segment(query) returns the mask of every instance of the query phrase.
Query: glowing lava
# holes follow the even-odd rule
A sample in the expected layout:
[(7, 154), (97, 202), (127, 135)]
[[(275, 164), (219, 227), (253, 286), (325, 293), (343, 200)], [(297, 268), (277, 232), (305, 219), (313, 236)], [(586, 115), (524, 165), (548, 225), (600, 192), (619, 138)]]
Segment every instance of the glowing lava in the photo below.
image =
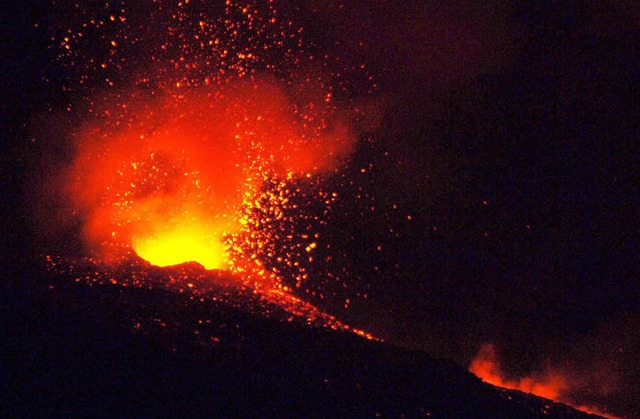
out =
[[(64, 155), (65, 168), (57, 162), (43, 189), (55, 191), (56, 205), (45, 209), (67, 223), (60, 230), (81, 234), (84, 247), (81, 251), (92, 266), (80, 279), (92, 283), (104, 274), (120, 284), (153, 282), (153, 275), (133, 269), (143, 260), (163, 268), (195, 260), (206, 268), (232, 271), (229, 277), (293, 312), (320, 314), (318, 310), (289, 295), (290, 286), (309, 278), (304, 262), (311, 263), (320, 249), (317, 227), (338, 194), (323, 186), (323, 175), (334, 173), (351, 156), (357, 137), (353, 123), (365, 114), (355, 103), (374, 85), (363, 64), (346, 62), (316, 43), (294, 19), (295, 14), (308, 12), (307, 6), (269, 1), (222, 2), (141, 0), (137, 2), (114, 2), (57, 7), (50, 34), (53, 47), (61, 51), (56, 60), (66, 74), (64, 88), (70, 102), (64, 107), (69, 127), (60, 138), (74, 155)], [(197, 290), (189, 273), (163, 281), (160, 285)], [(116, 279), (108, 272), (124, 268), (131, 278)], [(215, 272), (203, 282), (224, 280), (228, 273)], [(346, 329), (323, 314), (327, 326)]]
[(564, 390), (568, 388), (566, 380), (563, 376), (557, 373), (549, 372), (539, 377), (527, 377), (517, 380), (510, 380), (506, 379), (498, 362), (494, 346), (490, 344), (486, 344), (481, 347), (480, 351), (469, 367), (469, 371), (473, 373), (486, 382), (493, 385), (509, 389), (518, 390), (554, 400), (557, 400)]
[[(351, 151), (353, 137), (344, 119), (327, 111), (317, 123), (305, 120), (282, 88), (270, 80), (253, 77), (249, 80), (228, 81), (226, 86), (177, 93), (166, 92), (162, 100), (132, 94), (129, 102), (115, 109), (109, 107), (102, 112), (115, 118), (103, 118), (79, 130), (76, 160), (63, 179), (71, 200), (85, 221), (84, 236), (89, 247), (105, 258), (117, 257), (116, 252), (130, 248), (141, 257), (158, 266), (167, 266), (195, 260), (209, 269), (229, 268), (230, 237), (252, 227), (256, 220), (246, 214), (248, 208), (259, 206), (275, 207), (285, 205), (288, 199), (285, 193), (276, 193), (265, 186), (274, 176), (291, 181), (331, 168)], [(287, 186), (285, 181), (277, 186), (281, 189)]]
[(156, 236), (132, 239), (132, 247), (138, 255), (154, 265), (162, 267), (176, 265), (190, 261), (196, 261), (201, 264), (207, 269), (224, 269), (228, 264), (227, 247), (218, 239), (224, 234), (214, 235), (195, 226), (185, 228), (177, 228), (171, 231), (164, 231)]
[(581, 405), (571, 402), (570, 397), (572, 387), (576, 385), (566, 375), (548, 368), (545, 372), (516, 379), (509, 379), (503, 372), (496, 354), (496, 350), (494, 344), (484, 344), (469, 366), (469, 371), (477, 376), (487, 383), (500, 387), (512, 390), (517, 390), (566, 404), (584, 412), (596, 414), (603, 417), (611, 418), (615, 417), (595, 407)]
[[(218, 4), (196, 1), (170, 3), (144, 0), (133, 5), (122, 2), (57, 8), (51, 33), (52, 44), (61, 51), (56, 61), (67, 71), (66, 90), (73, 93), (65, 110), (75, 117), (76, 129), (71, 129), (73, 160), (51, 189), (61, 190), (60, 209), (65, 219), (81, 229), (87, 253), (106, 262), (134, 253), (160, 267), (195, 261), (210, 269), (229, 269), (245, 273), (266, 274), (258, 255), (280, 234), (272, 221), (282, 220), (282, 210), (299, 180), (316, 179), (318, 174), (335, 169), (351, 153), (356, 138), (352, 129), (354, 110), (343, 74), (365, 68), (359, 65), (349, 68), (305, 37), (305, 29), (290, 18), (306, 9), (291, 4), (292, 10), (278, 9), (276, 2), (236, 2), (231, 0)], [(311, 242), (304, 237), (302, 250)], [(257, 211), (266, 216), (257, 220)]]

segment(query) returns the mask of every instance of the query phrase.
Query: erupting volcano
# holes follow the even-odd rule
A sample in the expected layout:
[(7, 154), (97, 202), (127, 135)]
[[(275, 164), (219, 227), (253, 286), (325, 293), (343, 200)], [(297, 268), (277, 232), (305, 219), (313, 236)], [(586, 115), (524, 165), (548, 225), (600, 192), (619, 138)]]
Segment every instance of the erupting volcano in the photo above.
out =
[[(322, 52), (304, 37), (304, 29), (288, 19), (272, 3), (243, 5), (228, 1), (223, 9), (187, 2), (167, 6), (153, 2), (141, 8), (106, 3), (107, 20), (80, 6), (70, 13), (71, 26), (52, 38), (63, 49), (58, 59), (69, 71), (75, 103), (68, 106), (80, 123), (68, 133), (75, 150), (72, 164), (54, 176), (54, 182), (44, 187), (59, 191), (56, 199), (65, 202), (60, 217), (80, 224), (87, 253), (109, 264), (134, 254), (159, 267), (194, 261), (209, 269), (224, 269), (241, 273), (243, 282), (281, 287), (280, 264), (297, 270), (294, 281), (306, 276), (297, 259), (311, 259), (318, 235), (304, 227), (288, 227), (307, 217), (292, 198), (323, 202), (329, 206), (337, 194), (321, 187), (321, 176), (332, 173), (348, 160), (357, 136), (352, 124), (363, 115), (351, 101), (340, 72), (352, 71)], [(106, 55), (94, 55), (84, 42), (89, 39), (108, 48)], [(275, 252), (276, 241), (289, 244)]]
[[(625, 83), (636, 73), (627, 65), (636, 52), (608, 48), (617, 35), (591, 27), (593, 10), (536, 9), (497, 0), (476, 7), (473, 3), (257, 0), (161, 0), (82, 2), (50, 0), (44, 5), (15, 14), (30, 27), (22, 39), (18, 29), (12, 59), (21, 62), (5, 79), (23, 87), (16, 103), (8, 172), (17, 199), (2, 199), (26, 233), (10, 224), (16, 274), (7, 275), (15, 341), (2, 347), (17, 360), (8, 375), (19, 384), (1, 392), (17, 400), (2, 412), (66, 414), (63, 406), (80, 415), (134, 416), (160, 412), (184, 416), (309, 416), (588, 417), (583, 411), (628, 412), (637, 404), (628, 391), (635, 378), (638, 313), (633, 261), (639, 245), (629, 233), (637, 206), (635, 183), (624, 180), (638, 168), (624, 148), (609, 156), (603, 145), (636, 144), (637, 120)], [(586, 28), (578, 32), (545, 32), (567, 22)], [(622, 71), (611, 76), (604, 70), (612, 59)], [(112, 410), (102, 407), (122, 398), (127, 406)], [(499, 361), (496, 346), (509, 355)], [(33, 264), (22, 253), (34, 253)]]
[[(248, 286), (285, 310), (328, 328), (350, 330), (364, 337), (374, 337), (344, 324), (291, 294), (289, 288), (309, 278), (306, 266), (313, 262), (320, 232), (313, 228), (326, 222), (323, 218), (339, 195), (324, 185), (323, 177), (334, 175), (344, 168), (359, 136), (354, 125), (365, 116), (354, 100), (342, 73), (358, 73), (366, 92), (374, 87), (363, 66), (349, 68), (305, 38), (304, 29), (286, 16), (288, 9), (269, 2), (248, 5), (227, 1), (223, 8), (185, 2), (167, 5), (153, 1), (143, 7), (106, 3), (102, 11), (77, 5), (72, 9), (57, 9), (71, 27), (54, 29), (52, 39), (61, 52), (57, 59), (68, 72), (71, 96), (67, 111), (76, 123), (64, 130), (73, 157), (69, 165), (61, 165), (44, 185), (58, 203), (52, 215), (79, 230), (84, 254), (75, 264), (59, 261), (56, 256), (47, 258), (51, 270), (90, 283), (103, 283), (106, 275), (121, 285), (177, 287), (180, 293), (189, 288), (196, 296), (211, 289), (209, 282), (233, 280), (237, 287)], [(139, 270), (139, 258), (161, 268), (195, 262), (209, 270), (226, 271), (207, 275), (165, 273), (160, 280)], [(325, 209), (311, 213), (305, 209), (310, 203)], [(105, 45), (102, 55), (87, 45)]]

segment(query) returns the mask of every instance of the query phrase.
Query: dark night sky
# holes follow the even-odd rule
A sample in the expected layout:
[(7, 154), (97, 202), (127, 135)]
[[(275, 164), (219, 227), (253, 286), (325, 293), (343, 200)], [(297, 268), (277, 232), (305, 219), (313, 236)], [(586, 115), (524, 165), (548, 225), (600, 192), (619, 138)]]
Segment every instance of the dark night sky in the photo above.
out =
[[(379, 275), (376, 295), (419, 318), (437, 306), (454, 311), (471, 328), (462, 334), (488, 334), (493, 339), (505, 338), (502, 328), (547, 337), (582, 335), (607, 319), (637, 310), (639, 190), (635, 184), (638, 173), (638, 11), (629, 3), (616, 3), (616, 8), (588, 2), (515, 7), (498, 1), (477, 9), (458, 1), (440, 11), (433, 2), (405, 3), (358, 2), (346, 10), (344, 20), (329, 31), (346, 55), (356, 52), (356, 40), (365, 39), (367, 46), (358, 58), (383, 71), (382, 94), (385, 98), (385, 116), (371, 146), (364, 146), (356, 159), (375, 162), (377, 171), (366, 181), (382, 200), (402, 204), (402, 212), (413, 214), (413, 222), (402, 225), (404, 232), (396, 251), (402, 275)], [(395, 221), (371, 216), (364, 228), (364, 243), (379, 234), (382, 224)], [(327, 20), (336, 18), (328, 6)]]
[[(520, 5), (494, 0), (480, 7), (458, 0), (450, 3), (360, 0), (337, 13), (334, 2), (311, 2), (318, 9), (309, 18), (308, 31), (346, 61), (363, 62), (378, 76), (380, 88), (374, 105), (382, 116), (369, 141), (361, 144), (352, 159), (354, 186), (335, 181), (341, 196), (323, 237), (345, 251), (340, 262), (348, 266), (350, 287), (334, 300), (315, 301), (329, 311), (388, 340), (423, 349), (464, 364), (473, 357), (482, 343), (495, 342), (502, 352), (506, 370), (525, 374), (547, 362), (576, 369), (603, 369), (621, 383), (637, 388), (639, 339), (640, 157), (640, 9), (631, 2), (538, 2)], [(55, 84), (63, 75), (51, 64), (46, 35), (29, 24), (46, 20), (45, 10), (30, 9), (26, 1), (2, 17), (2, 72), (3, 190), (5, 254), (32, 247), (30, 223), (23, 212), (24, 173), (32, 171), (38, 152), (28, 144), (28, 127), (34, 117), (46, 111), (46, 103), (62, 103), (65, 99)], [(383, 211), (371, 214), (358, 207), (366, 204), (352, 197), (358, 186), (372, 192)], [(341, 308), (348, 293), (367, 292), (369, 299), (356, 299), (348, 310)], [(615, 402), (633, 406), (633, 395), (621, 390)], [(357, 170), (371, 162), (375, 168), (364, 177)], [(384, 251), (378, 253), (372, 243), (382, 243)], [(399, 233), (397, 238), (387, 233), (390, 227)]]

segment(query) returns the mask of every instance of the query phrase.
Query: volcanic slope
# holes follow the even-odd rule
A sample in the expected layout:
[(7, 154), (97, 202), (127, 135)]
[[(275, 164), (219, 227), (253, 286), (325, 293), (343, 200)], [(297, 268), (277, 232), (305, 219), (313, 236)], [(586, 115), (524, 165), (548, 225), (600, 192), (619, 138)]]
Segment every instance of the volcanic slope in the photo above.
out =
[[(47, 416), (128, 417), (138, 416), (323, 417), (507, 417), (530, 418), (543, 416), (568, 418), (597, 417), (545, 399), (488, 385), (452, 362), (433, 359), (423, 352), (407, 350), (353, 333), (331, 316), (316, 313), (311, 307), (295, 299), (287, 306), (240, 286), (227, 284), (222, 274), (206, 273), (208, 279), (218, 279), (217, 285), (195, 294), (196, 285), (181, 287), (123, 284), (120, 278), (104, 273), (104, 281), (79, 280), (77, 272), (35, 267), (4, 283), (5, 317), (2, 344), (2, 372), (0, 408), (3, 417)], [(187, 266), (172, 270), (146, 269), (159, 280), (196, 271), (197, 267)]]

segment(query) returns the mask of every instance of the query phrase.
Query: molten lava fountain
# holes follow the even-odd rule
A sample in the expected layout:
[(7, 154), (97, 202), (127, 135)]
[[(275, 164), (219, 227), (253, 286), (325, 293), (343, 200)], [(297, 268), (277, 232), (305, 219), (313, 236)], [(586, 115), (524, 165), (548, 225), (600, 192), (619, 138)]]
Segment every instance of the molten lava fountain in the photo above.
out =
[(338, 196), (323, 186), (323, 176), (331, 175), (347, 161), (358, 135), (352, 126), (363, 114), (356, 110), (345, 74), (356, 75), (374, 88), (362, 65), (347, 67), (305, 35), (305, 29), (294, 22), (290, 15), (309, 12), (298, 5), (269, 2), (239, 3), (229, 0), (223, 5), (187, 0), (179, 2), (145, 1), (135, 5), (118, 2), (96, 5), (59, 6), (51, 27), (53, 47), (60, 52), (56, 60), (67, 76), (64, 89), (69, 99), (66, 110), (74, 156), (69, 165), (55, 173), (47, 187), (56, 191), (58, 217), (79, 228), (88, 258), (99, 267), (136, 266), (136, 256), (160, 268), (194, 261), (209, 269), (232, 271), (242, 284), (250, 284), (285, 304), (317, 311), (291, 295), (283, 282), (283, 265), (291, 283), (308, 277), (299, 260), (312, 261), (319, 234), (296, 226), (307, 217), (295, 201), (316, 200), (329, 208)]
[[(295, 108), (277, 83), (260, 77), (251, 77), (246, 80), (233, 80), (210, 88), (202, 87), (185, 92), (163, 92), (156, 98), (139, 98), (132, 93), (134, 104), (127, 104), (114, 123), (109, 117), (83, 127), (78, 134), (78, 152), (74, 163), (63, 179), (68, 195), (84, 222), (83, 233), (86, 242), (102, 259), (111, 260), (130, 249), (153, 265), (166, 266), (195, 261), (210, 269), (249, 270), (241, 261), (247, 239), (265, 247), (270, 233), (268, 224), (281, 222), (291, 188), (289, 184), (300, 178), (309, 178), (332, 167), (349, 153), (353, 137), (346, 121), (336, 117), (317, 128), (298, 119)], [(273, 216), (258, 220), (255, 212), (265, 204)], [(261, 265), (254, 255), (248, 255), (254, 267)], [(258, 233), (259, 222), (264, 230)]]

